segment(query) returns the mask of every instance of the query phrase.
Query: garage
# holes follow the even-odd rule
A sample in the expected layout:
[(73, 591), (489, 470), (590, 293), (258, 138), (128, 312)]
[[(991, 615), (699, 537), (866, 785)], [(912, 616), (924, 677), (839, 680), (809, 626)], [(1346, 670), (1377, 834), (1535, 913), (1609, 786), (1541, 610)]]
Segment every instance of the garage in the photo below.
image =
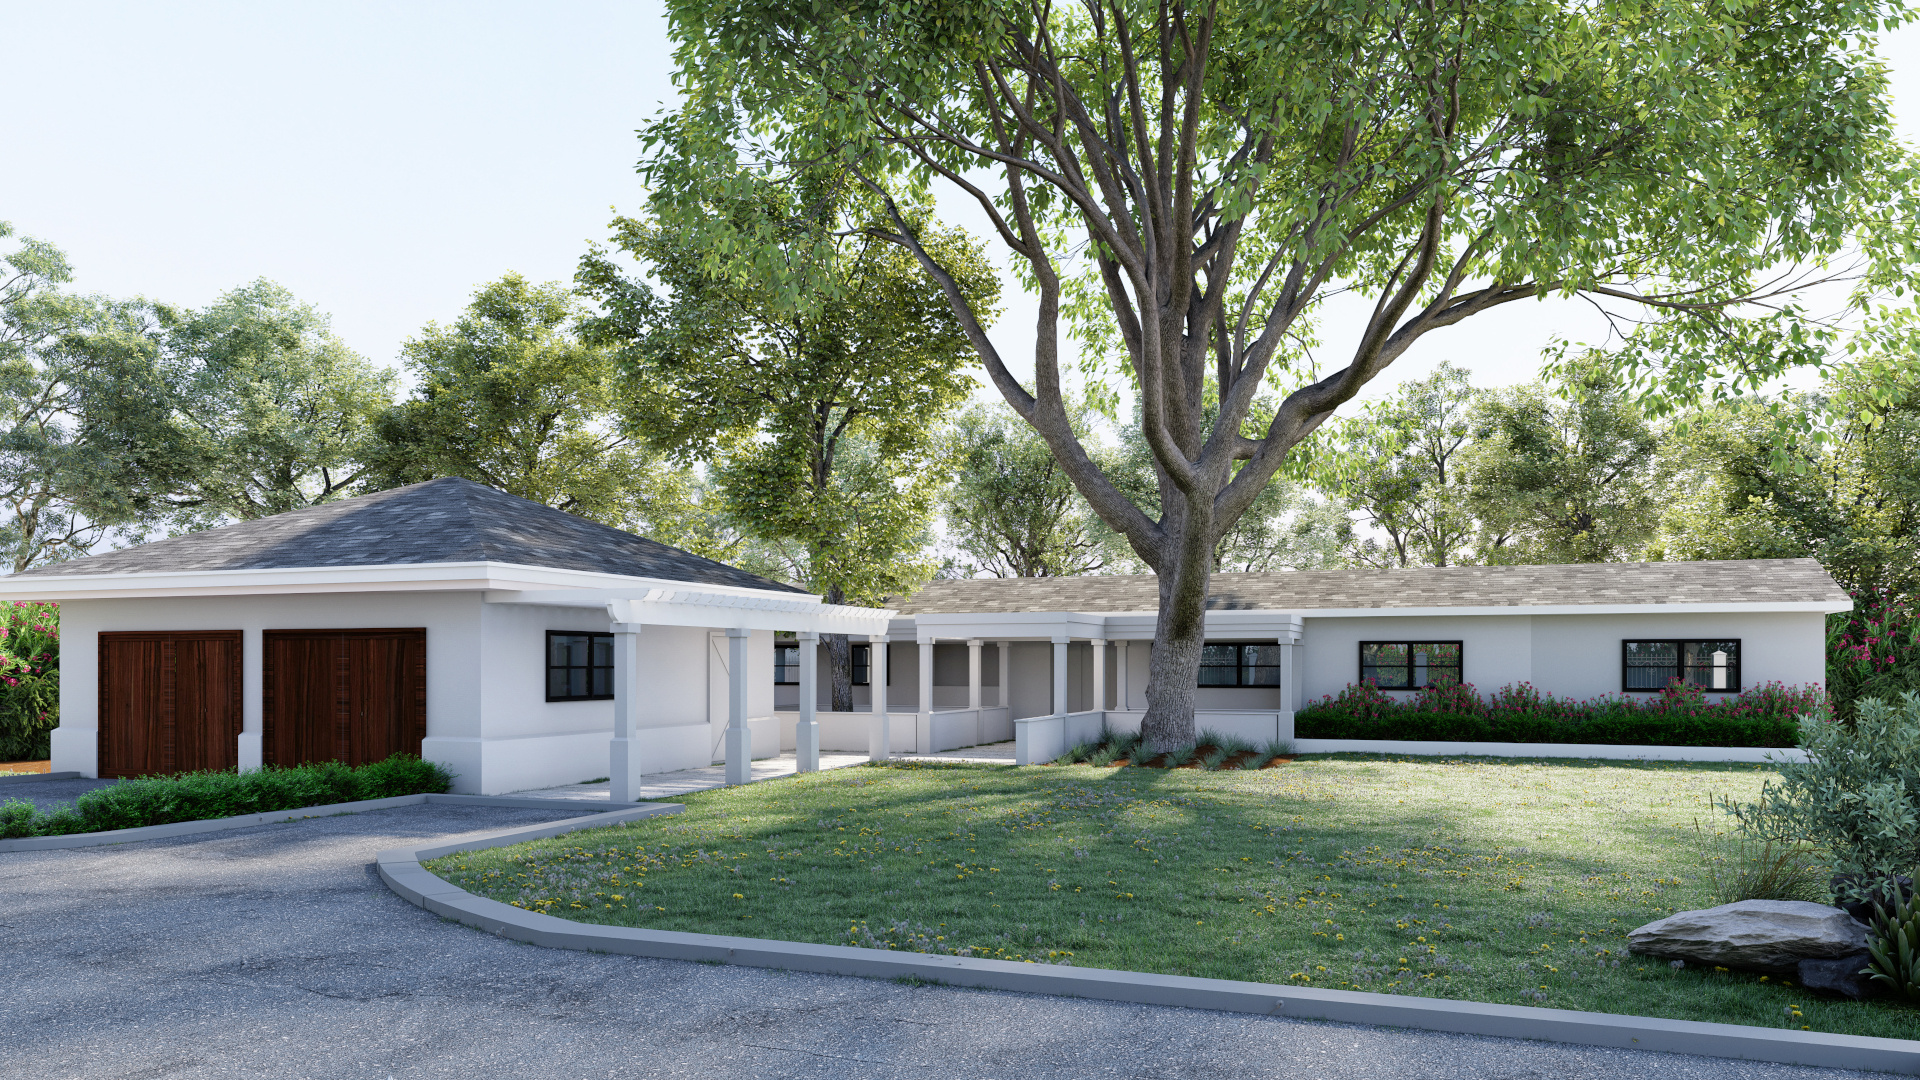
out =
[(124, 777), (237, 767), (237, 741), (242, 728), (242, 635), (240, 630), (101, 633), (98, 640), (99, 777)]
[(287, 767), (306, 762), (339, 760), (353, 766), (381, 760), (396, 752), (420, 753), (426, 732), (426, 631), (422, 628), (388, 629), (266, 630), (263, 634), (263, 762)]

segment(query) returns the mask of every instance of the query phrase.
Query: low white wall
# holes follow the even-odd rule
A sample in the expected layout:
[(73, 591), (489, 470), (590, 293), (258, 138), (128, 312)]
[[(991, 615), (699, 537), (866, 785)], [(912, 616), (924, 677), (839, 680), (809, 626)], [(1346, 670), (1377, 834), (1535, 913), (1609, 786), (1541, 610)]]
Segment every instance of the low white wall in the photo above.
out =
[[(834, 712), (822, 710), (816, 713), (822, 751), (866, 753), (870, 748), (868, 738), (875, 714), (868, 712)], [(890, 753), (916, 753), (916, 713), (896, 713), (890, 709), (888, 713)], [(795, 730), (798, 720), (797, 713), (783, 713), (778, 715), (783, 748), (795, 748)]]
[(1021, 766), (1054, 760), (1076, 745), (1100, 741), (1106, 730), (1106, 712), (1092, 711), (1059, 715), (1016, 719), (1014, 723), (1015, 733), (1015, 764)]
[[(1292, 741), (1294, 731), (1294, 716), (1292, 712), (1260, 710), (1196, 710), (1196, 733), (1203, 734), (1209, 732), (1243, 739), (1263, 748), (1272, 741)], [(1115, 733), (1136, 734), (1140, 731), (1145, 710), (1133, 711), (1111, 711), (1107, 713), (1107, 726)]]
[(1371, 753), (1432, 756), (1481, 756), (1534, 758), (1580, 758), (1622, 760), (1657, 760), (1711, 762), (1807, 761), (1804, 751), (1791, 748), (1719, 747), (1691, 747), (1628, 745), (1470, 742), (1433, 742), (1386, 740), (1294, 739), (1296, 753)]

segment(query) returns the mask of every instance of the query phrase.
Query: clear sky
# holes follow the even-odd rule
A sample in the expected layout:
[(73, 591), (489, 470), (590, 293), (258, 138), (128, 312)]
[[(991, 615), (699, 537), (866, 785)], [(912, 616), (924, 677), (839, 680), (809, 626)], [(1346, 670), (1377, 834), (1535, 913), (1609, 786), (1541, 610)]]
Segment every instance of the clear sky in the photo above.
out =
[[(538, 280), (567, 279), (588, 241), (604, 236), (612, 208), (634, 211), (639, 203), (634, 129), (673, 99), (671, 56), (659, 3), (581, 0), (541, 3), (198, 2), (142, 3), (0, 0), (0, 51), (11, 92), (0, 117), (0, 219), (65, 248), (76, 265), (78, 289), (197, 305), (259, 276), (274, 279), (329, 313), (344, 340), (375, 361), (394, 364), (400, 344), (428, 321), (455, 318), (476, 286), (512, 269)], [(1593, 341), (1601, 330), (1583, 304), (1512, 305), (1492, 324), (1454, 328), (1425, 341), (1381, 381), (1418, 376), (1443, 358), (1468, 367), (1482, 386), (1530, 379), (1550, 335)], [(1910, 26), (1881, 45), (1894, 68), (1904, 137), (1920, 139), (1920, 33)], [(1031, 304), (1015, 301), (995, 332), (1005, 352), (1030, 355)]]

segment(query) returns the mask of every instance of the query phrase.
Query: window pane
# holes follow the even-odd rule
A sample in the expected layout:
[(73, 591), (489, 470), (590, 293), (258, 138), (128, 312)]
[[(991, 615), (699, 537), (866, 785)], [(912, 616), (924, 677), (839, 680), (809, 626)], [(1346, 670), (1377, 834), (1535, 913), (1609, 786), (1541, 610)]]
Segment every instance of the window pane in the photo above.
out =
[(1455, 643), (1414, 643), (1408, 646), (1411, 664), (1411, 685), (1417, 688), (1445, 684), (1457, 684), (1461, 677), (1461, 665), (1460, 646)]
[(609, 667), (595, 667), (592, 671), (593, 696), (611, 696), (613, 692), (613, 670)]
[(1677, 642), (1630, 641), (1625, 643), (1626, 690), (1661, 690), (1680, 675), (1679, 648)]
[(1686, 682), (1690, 685), (1707, 690), (1731, 690), (1738, 686), (1738, 642), (1699, 641), (1682, 643)]
[(574, 697), (582, 697), (587, 696), (588, 676), (588, 669), (584, 668), (571, 668), (567, 670), (568, 681), (567, 696)]
[(609, 667), (613, 664), (613, 641), (610, 635), (606, 636), (595, 635), (592, 639), (593, 664), (596, 666)]
[(1371, 681), (1377, 686), (1384, 689), (1404, 689), (1408, 687), (1409, 673), (1403, 665), (1393, 667), (1362, 667), (1362, 681)]
[(553, 667), (548, 670), (548, 697), (553, 698), (565, 697), (567, 690), (567, 670), (563, 667)]
[(549, 636), (549, 666), (566, 666), (568, 662), (570, 643), (574, 638), (570, 635), (557, 634)]
[(585, 635), (575, 635), (568, 638), (568, 653), (567, 662), (568, 666), (583, 667), (590, 665), (590, 638)]
[(1203, 645), (1198, 676), (1198, 686), (1233, 686), (1238, 685), (1239, 647), (1232, 645)]
[(1400, 643), (1368, 643), (1362, 645), (1362, 681), (1372, 680), (1380, 688), (1403, 689), (1410, 685), (1409, 659), (1407, 646)]

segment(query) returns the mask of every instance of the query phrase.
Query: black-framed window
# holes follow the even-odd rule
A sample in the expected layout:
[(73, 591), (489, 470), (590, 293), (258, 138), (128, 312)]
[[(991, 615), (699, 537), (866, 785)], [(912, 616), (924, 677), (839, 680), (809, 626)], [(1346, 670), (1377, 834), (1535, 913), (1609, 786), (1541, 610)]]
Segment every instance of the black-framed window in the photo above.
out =
[(1280, 647), (1276, 644), (1250, 643), (1210, 643), (1203, 645), (1198, 680), (1199, 687), (1278, 687), (1280, 683)]
[[(857, 686), (870, 686), (871, 644), (851, 644), (851, 684)], [(889, 670), (889, 686), (891, 683), (891, 670)]]
[[(798, 685), (800, 672), (799, 643), (775, 640), (775, 685)], [(870, 683), (870, 645), (854, 643), (851, 647), (851, 685), (862, 686)]]
[(547, 701), (607, 700), (613, 698), (613, 637), (612, 633), (547, 631)]
[(1689, 686), (1710, 692), (1739, 692), (1741, 683), (1739, 638), (1715, 640), (1623, 640), (1623, 690), (1631, 692), (1659, 691), (1678, 680)]
[(1463, 681), (1463, 642), (1457, 641), (1402, 642), (1362, 641), (1360, 645), (1360, 678), (1362, 682), (1370, 681), (1381, 689), (1415, 689)]

